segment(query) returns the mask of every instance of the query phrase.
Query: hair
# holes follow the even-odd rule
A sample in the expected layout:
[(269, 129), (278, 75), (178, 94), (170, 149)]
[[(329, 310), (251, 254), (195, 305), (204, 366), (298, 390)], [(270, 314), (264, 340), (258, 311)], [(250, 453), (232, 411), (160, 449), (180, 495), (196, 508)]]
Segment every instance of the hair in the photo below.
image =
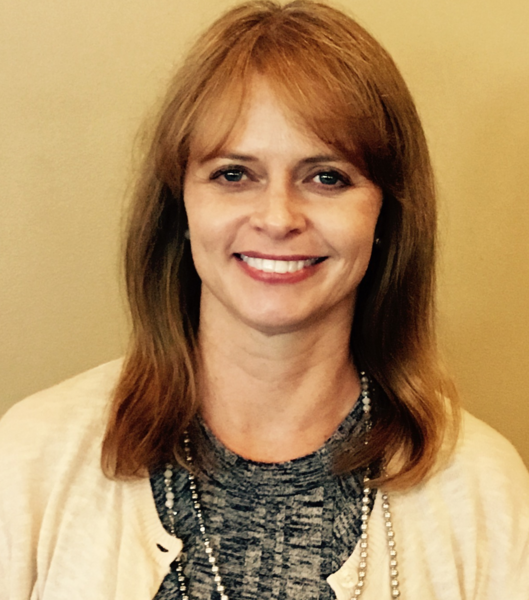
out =
[(369, 445), (351, 441), (336, 459), (337, 471), (345, 472), (374, 463), (386, 465), (385, 485), (401, 489), (418, 483), (431, 472), (444, 448), (452, 448), (457, 434), (458, 410), (456, 391), (440, 365), (436, 347), (434, 320), (436, 221), (435, 187), (425, 137), (410, 93), (391, 57), (358, 23), (330, 6), (308, 0), (297, 0), (283, 6), (271, 0), (257, 0), (234, 7), (205, 30), (172, 81), (146, 156), (131, 212), (125, 256), (126, 284), (132, 319), (132, 334), (129, 348), (115, 392), (102, 452), (102, 466), (110, 477), (144, 476), (147, 470), (175, 456), (184, 467), (182, 433), (193, 424), (200, 404), (197, 381), (199, 362), (197, 343), (201, 283), (185, 239), (187, 221), (183, 200), (183, 180), (192, 142), (200, 138), (205, 153), (222, 147), (239, 117), (251, 75), (263, 75), (295, 117), (322, 140), (359, 167), (384, 193), (376, 234), (382, 242), (374, 247), (369, 267), (358, 289), (350, 341), (352, 361), (370, 374), (375, 386), (376, 412)]

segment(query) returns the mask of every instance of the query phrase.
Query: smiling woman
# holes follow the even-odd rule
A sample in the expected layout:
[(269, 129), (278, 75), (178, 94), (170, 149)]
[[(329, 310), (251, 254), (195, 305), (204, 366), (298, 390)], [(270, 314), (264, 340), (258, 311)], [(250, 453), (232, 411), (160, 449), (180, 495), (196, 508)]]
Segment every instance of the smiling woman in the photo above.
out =
[(368, 267), (381, 203), (381, 190), (352, 163), (335, 153), (314, 134), (295, 123), (265, 78), (255, 78), (248, 86), (244, 109), (236, 128), (217, 154), (205, 158), (191, 145), (184, 186), (184, 200), (190, 233), (193, 261), (202, 283), (201, 316), (213, 324), (223, 323), (235, 332), (242, 323), (269, 335), (297, 331), (307, 323), (320, 322), (319, 327), (349, 332), (352, 322), (356, 290)]
[[(358, 369), (363, 367), (383, 390), (370, 446), (355, 443), (337, 460), (346, 470), (400, 455), (385, 475), (386, 485), (403, 486), (419, 482), (436, 461), (442, 444), (448, 451), (457, 434), (458, 415), (456, 393), (438, 362), (433, 329), (436, 215), (434, 185), (425, 138), (413, 101), (390, 56), (358, 24), (323, 4), (295, 2), (282, 8), (270, 2), (240, 5), (211, 26), (190, 53), (170, 86), (139, 184), (131, 218), (126, 258), (127, 280), (135, 332), (120, 382), (103, 450), (103, 463), (108, 473), (136, 475), (175, 451), (184, 465), (182, 436), (198, 412), (205, 413), (209, 398), (206, 353), (222, 341), (233, 357), (219, 369), (226, 374), (236, 366), (255, 372), (245, 359), (254, 355), (257, 331), (268, 338), (257, 344), (257, 354), (269, 346), (285, 354), (264, 357), (282, 407), (287, 396), (299, 424), (298, 404), (318, 427), (304, 425), (301, 437), (268, 423), (261, 431), (238, 420), (249, 405), (235, 407), (236, 418), (221, 417), (233, 448), (251, 445), (284, 457), (319, 446), (328, 438), (351, 406), (359, 388)], [(262, 284), (278, 276), (244, 267), (236, 254), (272, 261), (282, 257), (326, 259), (299, 271), (290, 285)], [(342, 174), (344, 185), (332, 190), (314, 180), (320, 167)], [(318, 364), (321, 357), (336, 357), (332, 374), (323, 370), (316, 386), (306, 365)], [(251, 380), (225, 392), (232, 400), (212, 403), (223, 408), (255, 389)], [(243, 326), (254, 342), (230, 345)], [(290, 382), (290, 374), (302, 368), (307, 377), (303, 384)], [(303, 357), (302, 364), (283, 371), (287, 358)], [(231, 373), (230, 384), (246, 379), (244, 373)], [(306, 356), (305, 348), (319, 349), (322, 356)], [(372, 250), (375, 233), (382, 242)], [(270, 420), (283, 413), (274, 409)], [(260, 414), (266, 401), (254, 411)]]
[(526, 599), (529, 578), (529, 477), (514, 449), (492, 429), (465, 413), (461, 416), (454, 387), (439, 362), (435, 342), (434, 302), (436, 217), (434, 184), (425, 139), (412, 99), (390, 56), (353, 20), (325, 4), (302, 0), (283, 5), (260, 0), (235, 7), (213, 24), (197, 42), (171, 84), (135, 194), (126, 247), (126, 273), (133, 328), (125, 362), (107, 364), (18, 404), (0, 424), (0, 565), (0, 600), (117, 599), (172, 600), (241, 598), (247, 600), (390, 600), (401, 596), (409, 600)]

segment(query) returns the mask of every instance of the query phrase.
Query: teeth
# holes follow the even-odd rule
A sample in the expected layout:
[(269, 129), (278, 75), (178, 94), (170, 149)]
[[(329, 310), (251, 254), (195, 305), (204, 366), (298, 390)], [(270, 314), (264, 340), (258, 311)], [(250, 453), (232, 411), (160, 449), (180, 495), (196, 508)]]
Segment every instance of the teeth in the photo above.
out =
[(316, 258), (304, 260), (294, 261), (264, 259), (251, 257), (241, 254), (240, 256), (242, 260), (255, 269), (268, 273), (277, 273), (282, 274), (287, 273), (294, 273), (317, 262)]
[(262, 270), (265, 272), (274, 272), (275, 270), (275, 261), (267, 259), (263, 259), (262, 262)]

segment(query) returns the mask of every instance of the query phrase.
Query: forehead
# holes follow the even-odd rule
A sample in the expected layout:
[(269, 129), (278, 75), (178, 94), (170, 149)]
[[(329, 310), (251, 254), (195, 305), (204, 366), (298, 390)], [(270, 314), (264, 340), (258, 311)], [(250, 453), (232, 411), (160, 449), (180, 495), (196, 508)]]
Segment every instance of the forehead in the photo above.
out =
[(251, 66), (245, 70), (232, 70), (229, 76), (216, 73), (214, 79), (206, 87), (202, 96), (198, 101), (191, 121), (187, 146), (188, 156), (202, 159), (219, 153), (242, 126), (254, 99), (260, 92), (260, 86), (265, 86), (283, 110), (288, 122), (298, 129), (310, 135), (358, 168), (370, 179), (369, 154), (378, 153), (385, 144), (375, 118), (365, 112), (365, 105), (351, 94), (351, 86), (341, 89), (330, 84), (326, 77), (308, 79), (305, 73), (290, 70), (286, 73), (272, 70), (261, 70)]
[(298, 154), (319, 152), (329, 154), (329, 146), (312, 131), (298, 114), (294, 112), (271, 85), (267, 79), (261, 76), (253, 76), (244, 88), (244, 95), (227, 95), (216, 104), (211, 106), (205, 117), (198, 122), (191, 143), (190, 154), (193, 159), (205, 160), (216, 155), (240, 151), (257, 154), (261, 151), (267, 151), (272, 148), (278, 152), (298, 150)]

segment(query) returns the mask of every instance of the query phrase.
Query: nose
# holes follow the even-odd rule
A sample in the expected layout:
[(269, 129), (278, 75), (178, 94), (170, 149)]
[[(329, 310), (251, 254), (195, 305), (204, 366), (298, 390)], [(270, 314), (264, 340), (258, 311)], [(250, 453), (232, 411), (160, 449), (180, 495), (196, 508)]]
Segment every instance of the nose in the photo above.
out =
[(280, 239), (296, 233), (300, 233), (307, 228), (307, 220), (304, 212), (303, 201), (293, 185), (288, 181), (282, 182), (269, 182), (260, 194), (250, 221), (252, 226), (273, 238)]

